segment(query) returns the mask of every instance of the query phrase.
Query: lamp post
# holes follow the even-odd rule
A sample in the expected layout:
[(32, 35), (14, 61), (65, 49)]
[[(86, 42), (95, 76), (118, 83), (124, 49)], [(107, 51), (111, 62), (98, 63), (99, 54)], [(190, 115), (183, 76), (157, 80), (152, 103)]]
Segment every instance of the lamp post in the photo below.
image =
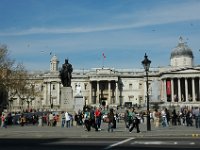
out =
[(147, 131), (151, 131), (150, 115), (149, 106), (149, 95), (148, 91), (149, 87), (148, 80), (148, 74), (151, 62), (148, 58), (148, 57), (145, 52), (144, 61), (143, 59), (142, 64), (145, 70), (146, 74), (146, 90), (147, 104)]

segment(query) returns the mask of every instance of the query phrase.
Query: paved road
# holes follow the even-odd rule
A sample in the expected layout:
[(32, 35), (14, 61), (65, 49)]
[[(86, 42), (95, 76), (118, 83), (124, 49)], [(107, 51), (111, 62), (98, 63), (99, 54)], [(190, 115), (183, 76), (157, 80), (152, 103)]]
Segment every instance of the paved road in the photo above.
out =
[(193, 150), (198, 148), (199, 150), (200, 145), (198, 141), (200, 140), (200, 130), (193, 127), (178, 126), (165, 128), (154, 128), (152, 124), (152, 130), (147, 132), (146, 129), (146, 124), (140, 124), (141, 133), (137, 134), (135, 130), (130, 134), (124, 127), (124, 123), (120, 122), (117, 126), (117, 129), (112, 133), (107, 133), (107, 124), (103, 123), (102, 126), (102, 130), (97, 132), (93, 128), (91, 132), (87, 132), (82, 126), (76, 126), (71, 128), (51, 127), (46, 126), (42, 127), (32, 126), (31, 125), (22, 127), (18, 126), (10, 126), (6, 129), (4, 128), (0, 128), (0, 144), (2, 149), (29, 150), (62, 150), (66, 149), (73, 150), (88, 150), (93, 149), (97, 150), (108, 149), (116, 149), (114, 150), (123, 149), (131, 149), (140, 150), (147, 149), (158, 150), (156, 149), (168, 150), (169, 148), (174, 149), (186, 149)]
[(161, 150), (176, 149), (181, 149), (194, 150), (199, 149), (200, 145), (199, 143), (199, 139), (190, 139), (192, 138), (185, 139), (181, 139), (173, 138), (169, 139), (161, 138), (163, 139), (157, 138), (149, 139), (141, 138), (143, 139), (131, 137), (133, 138), (126, 138), (128, 139), (120, 138), (67, 138), (63, 139), (63, 138), (58, 139), (60, 138), (53, 139), (55, 138), (41, 139), (26, 139), (22, 138), (18, 139), (1, 139), (0, 142), (1, 148), (9, 150), (13, 149), (18, 150), (51, 150), (88, 150), (92, 149), (99, 150), (122, 150), (126, 149), (143, 150), (147, 149), (153, 150), (157, 149)]

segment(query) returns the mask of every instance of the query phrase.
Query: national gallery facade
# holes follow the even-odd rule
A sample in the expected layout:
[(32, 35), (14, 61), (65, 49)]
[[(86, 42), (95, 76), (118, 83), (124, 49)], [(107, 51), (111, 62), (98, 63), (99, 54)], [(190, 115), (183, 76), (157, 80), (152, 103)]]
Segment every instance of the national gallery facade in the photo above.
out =
[[(146, 107), (146, 78), (144, 69), (125, 69), (103, 68), (93, 68), (89, 70), (79, 70), (73, 69), (71, 85), (74, 97), (76, 94), (76, 88), (78, 85), (81, 89), (81, 93), (85, 105), (96, 106), (103, 105), (111, 107), (116, 106), (123, 106), (126, 104), (130, 104), (142, 107)], [(178, 44), (171, 52), (170, 59), (170, 65), (166, 67), (150, 68), (148, 75), (150, 104), (157, 103), (168, 107), (171, 106), (178, 106), (182, 107), (186, 106), (191, 107), (200, 107), (200, 66), (195, 66), (193, 63), (194, 56), (192, 51), (183, 40), (180, 36)], [(56, 110), (61, 110), (61, 89), (62, 85), (60, 80), (58, 67), (59, 65), (59, 60), (55, 55), (51, 58), (50, 65), (50, 72), (43, 74), (31, 74), (29, 79), (38, 93), (32, 100), (27, 100), (27, 102), (21, 103), (20, 99), (16, 96), (12, 101), (8, 101), (11, 111), (17, 111), (28, 108), (39, 110), (47, 110), (51, 109)]]

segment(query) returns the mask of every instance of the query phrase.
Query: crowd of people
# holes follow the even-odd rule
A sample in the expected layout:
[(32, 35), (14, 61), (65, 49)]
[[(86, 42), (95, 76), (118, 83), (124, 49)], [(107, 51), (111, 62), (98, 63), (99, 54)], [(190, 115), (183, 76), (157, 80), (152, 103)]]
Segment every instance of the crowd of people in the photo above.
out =
[(178, 110), (174, 109), (171, 111), (166, 108), (160, 109), (162, 110), (155, 109), (151, 114), (151, 118), (153, 123), (154, 122), (155, 127), (159, 127), (160, 126), (164, 127), (173, 126), (181, 125), (186, 126), (195, 126), (196, 128), (200, 128), (200, 108), (196, 107), (197, 108), (192, 108), (184, 107), (177, 111)]
[[(120, 115), (117, 109), (110, 108), (105, 111), (105, 107), (103, 110), (101, 107), (85, 107), (81, 112), (81, 110), (76, 113), (72, 114), (66, 111), (59, 112), (55, 113), (56, 112), (28, 113), (24, 113), (12, 115), (11, 113), (2, 113), (0, 123), (2, 128), (7, 128), (8, 125), (21, 125), (22, 127), (30, 124), (40, 126), (48, 126), (53, 127), (57, 126), (69, 128), (73, 126), (81, 126), (87, 131), (91, 131), (92, 127), (96, 131), (101, 131), (102, 122), (107, 123), (107, 132), (113, 132), (117, 128), (117, 124), (119, 121), (119, 116), (124, 116), (120, 118), (124, 123), (125, 129), (131, 133), (135, 129), (137, 133), (140, 133), (140, 123), (145, 122), (145, 111), (142, 111), (133, 107), (127, 108), (124, 110), (123, 115)], [(189, 108), (185, 107), (178, 110), (174, 109), (170, 110), (166, 108), (150, 110), (150, 116), (152, 124), (157, 128), (160, 127), (176, 126), (180, 125), (187, 126), (195, 126), (196, 128), (200, 128), (200, 108)]]

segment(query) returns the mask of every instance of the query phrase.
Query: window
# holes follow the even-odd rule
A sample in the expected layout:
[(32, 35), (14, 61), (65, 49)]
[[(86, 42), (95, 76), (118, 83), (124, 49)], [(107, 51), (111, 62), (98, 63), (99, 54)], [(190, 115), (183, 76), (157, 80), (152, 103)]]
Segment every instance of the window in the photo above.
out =
[(53, 85), (53, 90), (55, 90), (55, 85)]
[(142, 89), (142, 83), (139, 83), (139, 89)]
[(85, 82), (84, 87), (85, 91), (87, 88), (87, 84)]
[(132, 84), (129, 84), (129, 90), (132, 90), (133, 86), (132, 88)]
[(141, 104), (143, 100), (143, 96), (139, 96), (139, 101)]

